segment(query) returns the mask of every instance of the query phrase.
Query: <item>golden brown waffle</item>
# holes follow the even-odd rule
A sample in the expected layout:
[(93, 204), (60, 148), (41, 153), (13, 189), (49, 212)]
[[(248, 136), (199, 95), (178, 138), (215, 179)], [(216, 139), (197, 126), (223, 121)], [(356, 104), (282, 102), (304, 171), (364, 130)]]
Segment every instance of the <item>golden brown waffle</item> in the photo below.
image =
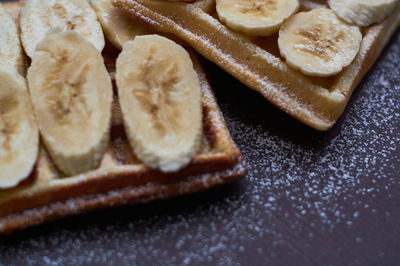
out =
[[(17, 187), (6, 190), (0, 190), (0, 233), (8, 233), (62, 217), (110, 207), (141, 202), (146, 202), (204, 190), (214, 186), (234, 181), (247, 173), (247, 166), (240, 152), (235, 145), (229, 134), (206, 77), (196, 57), (191, 53), (193, 62), (201, 83), (203, 111), (204, 115), (202, 144), (199, 152), (188, 166), (176, 173), (166, 174), (149, 168), (142, 164), (132, 153), (123, 128), (117, 97), (115, 99), (110, 143), (98, 169), (80, 175), (68, 177), (62, 176), (55, 168), (45, 149), (41, 145), (39, 158), (34, 171), (31, 176)], [(119, 51), (108, 44), (103, 52), (106, 65), (112, 76), (115, 68), (115, 60)], [(3, 5), (6, 9), (18, 11), (18, 3)]]
[[(335, 76), (327, 78), (308, 77), (288, 66), (280, 55), (277, 41), (278, 35), (260, 38), (251, 38), (230, 30), (218, 20), (214, 9), (207, 12), (197, 6), (211, 3), (215, 6), (214, 0), (197, 0), (194, 4), (147, 0), (115, 0), (115, 4), (136, 19), (158, 31), (174, 34), (188, 43), (198, 52), (209, 60), (215, 63), (249, 87), (257, 91), (273, 104), (290, 115), (304, 123), (318, 130), (327, 130), (331, 128), (343, 112), (353, 91), (373, 64), (396, 29), (400, 18), (400, 1), (391, 15), (381, 23), (362, 29), (363, 39), (360, 51), (351, 65)], [(325, 6), (326, 1), (318, 0), (301, 0), (301, 6), (302, 10)]]

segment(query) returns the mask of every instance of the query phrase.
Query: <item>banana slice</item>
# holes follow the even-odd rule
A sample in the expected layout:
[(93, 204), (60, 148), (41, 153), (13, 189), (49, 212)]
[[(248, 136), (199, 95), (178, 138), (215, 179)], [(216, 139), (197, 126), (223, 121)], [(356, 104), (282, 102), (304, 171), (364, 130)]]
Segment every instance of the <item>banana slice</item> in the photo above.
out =
[(100, 52), (92, 45), (74, 31), (55, 32), (48, 34), (38, 45), (32, 59), (32, 64), (28, 71), (28, 80), (34, 108), (43, 140), (53, 160), (58, 168), (67, 175), (75, 175), (92, 169), (98, 166), (101, 158), (108, 144), (111, 119), (111, 112), (113, 96), (111, 80), (107, 72)]
[(334, 75), (338, 73), (352, 62), (359, 51), (362, 37), (359, 27), (349, 25), (338, 18), (332, 10), (324, 8), (319, 8), (306, 12), (298, 13), (284, 24), (279, 31), (278, 43), (281, 54), (289, 65), (307, 75), (324, 77)]
[(130, 17), (118, 8), (113, 6), (112, 0), (92, 0), (91, 3), (97, 14), (98, 18), (101, 23), (105, 34), (112, 44), (121, 50), (124, 43), (130, 40), (133, 40), (135, 36), (140, 35), (149, 34), (150, 32), (147, 28), (139, 24), (134, 22)]
[(216, 0), (216, 8), (219, 18), (226, 26), (235, 31), (241, 32), (247, 35), (254, 36), (268, 36), (278, 31), (283, 22), (296, 13), (299, 8), (299, 4), (298, 0), (245, 0), (247, 1), (239, 0)]
[(17, 28), (13, 20), (9, 14), (4, 10), (0, 4), (0, 58), (0, 66), (7, 66), (11, 67), (23, 75), (25, 71), (25, 63), (23, 51), (20, 42)]
[(353, 24), (360, 26), (368, 26), (375, 23), (382, 21), (386, 17), (393, 11), (398, 0), (337, 0), (328, 0), (328, 3), (332, 10), (334, 10), (338, 16), (339, 16), (348, 23)]
[(196, 153), (200, 145), (202, 129), (202, 115), (201, 94), (199, 80), (189, 55), (183, 48), (167, 38), (156, 35), (148, 35), (144, 36), (138, 36), (132, 41), (126, 43), (117, 61), (116, 79), (124, 123), (128, 138), (135, 154), (147, 165), (165, 172), (172, 172), (177, 171), (189, 163)]
[(87, 0), (30, 0), (22, 11), (20, 24), (21, 28), (21, 37), (24, 48), (28, 56), (32, 58), (34, 52), (37, 44), (42, 40), (49, 31), (56, 28), (62, 30), (73, 30), (77, 32), (94, 45), (99, 51), (103, 50), (105, 43), (103, 33), (100, 24), (97, 20), (96, 14), (90, 5)]
[(30, 175), (37, 159), (39, 143), (39, 137), (38, 130), (28, 92), (25, 80), (13, 69), (5, 67), (0, 67), (0, 189), (9, 188), (14, 186)]

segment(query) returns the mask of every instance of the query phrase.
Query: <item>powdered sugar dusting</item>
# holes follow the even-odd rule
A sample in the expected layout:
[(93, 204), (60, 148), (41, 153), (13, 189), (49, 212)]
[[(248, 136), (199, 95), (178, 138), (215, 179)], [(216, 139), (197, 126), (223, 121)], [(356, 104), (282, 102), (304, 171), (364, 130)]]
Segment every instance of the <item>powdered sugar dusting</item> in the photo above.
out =
[(236, 82), (218, 69), (210, 66), (217, 97), (232, 135), (249, 163), (250, 172), (244, 180), (209, 192), (151, 204), (127, 207), (71, 218), (34, 228), (2, 240), (0, 262), (5, 265), (22, 264), (38, 264), (43, 265), (64, 264), (81, 265), (85, 264), (152, 265), (178, 264), (245, 265), (278, 264), (387, 265), (396, 262), (400, 229), (399, 191), (400, 145), (400, 32), (396, 33), (394, 39), (362, 84), (355, 92), (344, 115), (330, 133), (322, 133), (311, 130), (269, 105), (265, 99)]

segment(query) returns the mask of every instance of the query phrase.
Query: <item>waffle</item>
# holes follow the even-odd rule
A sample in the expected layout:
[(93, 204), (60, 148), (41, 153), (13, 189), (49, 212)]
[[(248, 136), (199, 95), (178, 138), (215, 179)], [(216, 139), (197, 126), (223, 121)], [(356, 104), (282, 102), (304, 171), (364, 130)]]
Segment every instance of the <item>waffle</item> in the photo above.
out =
[[(132, 152), (124, 131), (117, 96), (115, 96), (110, 143), (98, 169), (80, 175), (67, 177), (58, 172), (43, 146), (40, 147), (39, 157), (32, 175), (15, 188), (0, 191), (0, 233), (8, 233), (59, 218), (105, 208), (142, 202), (147, 202), (200, 191), (235, 180), (246, 174), (247, 166), (240, 152), (232, 141), (201, 65), (193, 52), (189, 51), (200, 80), (202, 93), (203, 121), (203, 132), (201, 148), (198, 153), (188, 166), (175, 173), (164, 173), (148, 168), (137, 159)], [(103, 52), (105, 63), (113, 78), (115, 69), (115, 61), (119, 51), (108, 43)], [(2, 6), (9, 10), (16, 20), (18, 17), (19, 8), (24, 3), (7, 3)]]
[[(323, 131), (328, 130), (333, 126), (343, 112), (352, 93), (364, 76), (374, 63), (396, 29), (400, 18), (400, 1), (393, 13), (381, 23), (362, 29), (363, 38), (360, 51), (352, 64), (333, 77), (323, 78), (306, 76), (288, 66), (280, 55), (277, 42), (278, 34), (268, 37), (248, 37), (230, 30), (217, 19), (214, 0), (197, 0), (195, 4), (179, 3), (173, 3), (166, 1), (142, 0), (115, 0), (114, 4), (128, 13), (135, 19), (159, 31), (174, 34), (188, 43), (199, 53), (222, 68), (250, 88), (256, 90), (275, 106), (312, 128)], [(307, 10), (325, 6), (325, 0), (302, 0), (300, 9)], [(214, 9), (207, 12), (197, 6), (201, 3), (214, 3)]]

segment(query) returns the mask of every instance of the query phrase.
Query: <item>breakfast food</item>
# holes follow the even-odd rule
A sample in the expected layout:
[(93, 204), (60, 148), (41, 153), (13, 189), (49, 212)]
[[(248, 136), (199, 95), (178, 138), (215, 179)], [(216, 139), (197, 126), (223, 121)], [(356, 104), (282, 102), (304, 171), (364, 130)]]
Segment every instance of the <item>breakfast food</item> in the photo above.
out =
[[(375, 61), (397, 27), (400, 13), (400, 1), (397, 1), (390, 14), (386, 16), (382, 22), (361, 29), (362, 39), (358, 53), (346, 68), (347, 58), (341, 65), (344, 69), (335, 75), (336, 70), (331, 72), (329, 77), (322, 77), (314, 76), (319, 73), (315, 70), (308, 71), (306, 75), (289, 65), (281, 54), (278, 43), (279, 34), (275, 34), (269, 37), (259, 37), (247, 36), (240, 32), (234, 31), (228, 28), (219, 20), (217, 12), (213, 11), (207, 12), (190, 3), (177, 3), (149, 0), (115, 0), (114, 4), (129, 14), (136, 20), (158, 31), (174, 34), (188, 43), (198, 52), (205, 57), (218, 65), (250, 88), (257, 91), (273, 104), (290, 115), (304, 123), (318, 130), (328, 130), (333, 126), (343, 112), (352, 92)], [(326, 1), (316, 0), (301, 0), (300, 5), (300, 11), (307, 11), (311, 9), (322, 8), (328, 9)], [(196, 4), (202, 3), (215, 4), (215, 0), (196, 0)], [(349, 33), (355, 35), (350, 38), (359, 38), (359, 32), (355, 30)], [(291, 22), (291, 17), (281, 26), (286, 29), (285, 23)], [(351, 48), (352, 54), (356, 50)], [(341, 48), (335, 52), (340, 53)]]
[(25, 80), (13, 69), (6, 67), (0, 67), (0, 170), (0, 190), (15, 186), (30, 175), (37, 159), (39, 147), (38, 129), (36, 123)]
[(216, 9), (219, 19), (230, 29), (252, 36), (268, 36), (278, 31), (283, 22), (295, 13), (299, 8), (299, 4), (298, 0), (249, 0), (245, 1), (239, 0), (216, 0)]
[[(112, 0), (90, 0), (90, 3), (96, 12), (98, 19), (101, 23), (104, 32), (108, 40), (116, 47), (121, 50), (123, 45), (128, 41), (133, 40), (135, 36), (151, 34), (155, 32), (150, 29), (150, 28), (141, 24), (137, 23), (133, 23), (129, 15), (113, 5)], [(189, 1), (176, 0), (175, 2), (191, 2), (199, 8), (207, 12), (211, 12), (214, 8), (213, 2), (199, 1), (195, 2), (193, 0)], [(171, 35), (168, 35), (169, 38), (175, 38)], [(174, 40), (180, 42), (179, 38)]]
[[(214, 186), (233, 181), (243, 176), (247, 171), (247, 166), (240, 152), (232, 141), (205, 75), (194, 53), (188, 49), (200, 86), (201, 98), (200, 104), (202, 115), (200, 141), (199, 147), (190, 162), (175, 172), (167, 172), (153, 168), (142, 161), (133, 153), (124, 128), (123, 119), (126, 115), (133, 116), (137, 114), (122, 114), (117, 93), (118, 89), (113, 81), (114, 98), (110, 134), (106, 149), (101, 157), (99, 167), (72, 175), (66, 175), (58, 169), (49, 150), (42, 143), (38, 146), (39, 152), (37, 160), (29, 162), (36, 165), (28, 171), (28, 176), (21, 181), (10, 181), (8, 176), (0, 178), (0, 233), (9, 233), (62, 217), (115, 206), (156, 200), (204, 190)], [(75, 33), (54, 31), (41, 42), (37, 49), (66, 49), (69, 54), (79, 47), (85, 59), (78, 57), (74, 69), (67, 65), (59, 65), (57, 60), (63, 58), (56, 51), (46, 55), (55, 58), (47, 60), (42, 69), (42, 78), (46, 77), (51, 81), (53, 76), (49, 74), (51, 70), (47, 64), (51, 63), (56, 70), (54, 74), (65, 82), (65, 72), (72, 77), (85, 67), (102, 72), (102, 62), (95, 67), (93, 62), (97, 60), (93, 47), (89, 49), (90, 45)], [(115, 76), (115, 64), (119, 51), (108, 43), (103, 52), (104, 62), (111, 77)], [(36, 68), (45, 55), (33, 52), (33, 66), (29, 71), (30, 83), (33, 75), (40, 79), (40, 71)], [(42, 82), (41, 94), (56, 98), (65, 96), (63, 91), (58, 95), (51, 95), (46, 83)], [(30, 126), (21, 132), (27, 137), (33, 137), (35, 126)], [(79, 120), (77, 114), (81, 105), (69, 102), (72, 106), (74, 118)], [(103, 77), (94, 83), (106, 87), (109, 81)], [(25, 85), (22, 77), (18, 78), (14, 71), (11, 80)], [(28, 159), (28, 151), (24, 148), (18, 148), (18, 153)], [(0, 173), (5, 169), (1, 159), (3, 149), (0, 141)], [(60, 46), (59, 41), (67, 42), (71, 39), (79, 39), (67, 46)], [(86, 137), (83, 128), (81, 134), (75, 138), (77, 143)], [(21, 3), (3, 5), (15, 13), (15, 6)], [(35, 98), (34, 103), (36, 108), (41, 106), (47, 107)], [(81, 87), (74, 84), (73, 88), (88, 90), (94, 88)], [(107, 110), (108, 100), (99, 103)], [(7, 98), (0, 94), (0, 101)], [(53, 37), (54, 45), (48, 45)], [(0, 71), (0, 80), (3, 80), (2, 71)], [(35, 141), (29, 141), (29, 145), (34, 145)], [(53, 125), (59, 122), (55, 118)], [(38, 138), (36, 134), (36, 145), (38, 144)], [(21, 105), (28, 109), (28, 105)], [(10, 100), (4, 100), (8, 104)], [(33, 110), (29, 113), (33, 116)], [(91, 121), (87, 121), (88, 127)], [(24, 161), (27, 165), (29, 160)]]
[(286, 59), (286, 63), (294, 69), (299, 69), (304, 75), (319, 76), (331, 76), (340, 72), (352, 62), (359, 51), (362, 37), (359, 27), (346, 24), (339, 19), (332, 10), (324, 8), (318, 8), (307, 12), (301, 12), (292, 17), (285, 25), (280, 28), (278, 42), (281, 55)]
[(380, 22), (386, 18), (393, 10), (397, 4), (398, 0), (351, 0), (353, 1), (345, 0), (328, 0), (329, 6), (343, 19), (347, 22), (356, 25), (365, 27), (375, 23)]
[(43, 141), (52, 159), (59, 170), (67, 175), (74, 175), (94, 169), (98, 166), (108, 144), (111, 121), (113, 95), (111, 79), (105, 67), (100, 52), (92, 45), (74, 31), (55, 31), (48, 34), (37, 46), (32, 56), (32, 62), (27, 75), (32, 101)]
[(132, 21), (128, 15), (124, 13), (113, 5), (111, 0), (91, 0), (91, 4), (97, 14), (98, 18), (101, 23), (102, 27), (107, 38), (113, 45), (120, 49), (122, 49), (123, 44), (130, 40), (133, 40), (135, 36), (147, 34), (151, 33), (148, 28), (136, 23), (132, 23)]
[(121, 108), (125, 127), (128, 138), (135, 153), (141, 161), (154, 168), (167, 172), (175, 172), (187, 165), (196, 154), (200, 145), (202, 126), (201, 93), (199, 80), (189, 55), (185, 49), (167, 38), (156, 35), (137, 36), (133, 41), (126, 43), (122, 52), (117, 59), (116, 68), (116, 79)]
[(17, 27), (13, 21), (12, 17), (4, 10), (1, 4), (0, 5), (0, 59), (0, 66), (5, 66), (13, 68), (21, 74), (23, 74), (25, 70), (25, 62), (22, 48), (19, 40)]
[(44, 37), (48, 32), (54, 29), (67, 30), (73, 30), (77, 32), (96, 47), (100, 52), (103, 50), (105, 43), (103, 33), (95, 12), (91, 7), (88, 1), (76, 0), (28, 0), (21, 13), (20, 21), (21, 33), (21, 38), (26, 54), (32, 58), (36, 46)]

